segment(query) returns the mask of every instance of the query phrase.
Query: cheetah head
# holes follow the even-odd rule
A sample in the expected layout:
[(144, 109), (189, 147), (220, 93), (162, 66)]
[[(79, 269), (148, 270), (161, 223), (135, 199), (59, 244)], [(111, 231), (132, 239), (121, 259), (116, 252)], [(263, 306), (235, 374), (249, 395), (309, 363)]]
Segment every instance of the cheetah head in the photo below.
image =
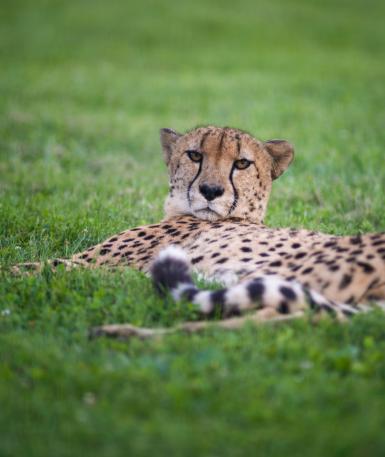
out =
[(208, 126), (197, 128), (185, 134), (180, 134), (171, 129), (164, 128), (160, 131), (161, 141), (169, 173), (170, 191), (165, 204), (166, 217), (189, 214), (201, 219), (213, 221), (229, 218), (240, 218), (256, 223), (263, 222), (273, 180), (279, 177), (291, 163), (294, 155), (293, 147), (285, 140), (259, 141), (241, 130)]

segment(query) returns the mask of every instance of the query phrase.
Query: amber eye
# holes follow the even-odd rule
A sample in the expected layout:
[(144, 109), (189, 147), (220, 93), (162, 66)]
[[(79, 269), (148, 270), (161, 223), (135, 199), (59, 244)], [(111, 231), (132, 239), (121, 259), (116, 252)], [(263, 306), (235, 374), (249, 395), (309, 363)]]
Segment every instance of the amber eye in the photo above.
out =
[(252, 162), (246, 159), (241, 159), (234, 162), (235, 169), (236, 168), (242, 170), (248, 168), (251, 164)]
[(202, 154), (200, 152), (193, 150), (189, 150), (185, 152), (187, 153), (187, 154), (191, 161), (192, 160), (194, 162), (200, 162), (202, 159)]

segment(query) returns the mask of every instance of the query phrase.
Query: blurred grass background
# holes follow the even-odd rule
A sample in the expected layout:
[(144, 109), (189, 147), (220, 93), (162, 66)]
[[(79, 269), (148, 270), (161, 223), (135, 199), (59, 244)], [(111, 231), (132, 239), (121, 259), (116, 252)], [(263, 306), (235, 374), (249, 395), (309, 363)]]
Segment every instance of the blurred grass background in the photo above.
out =
[[(88, 1), (2, 0), (0, 11), (0, 261), (3, 268), (17, 262), (67, 256), (129, 226), (160, 220), (168, 182), (158, 140), (159, 127), (171, 127), (183, 131), (199, 124), (229, 125), (246, 129), (261, 139), (286, 138), (295, 145), (297, 155), (293, 167), (275, 184), (267, 219), (268, 225), (305, 227), (339, 234), (384, 230), (385, 62), (384, 3), (378, 0), (307, 0), (173, 1)], [(147, 279), (135, 271), (120, 273), (79, 271), (19, 279), (2, 272), (0, 279), (0, 452), (1, 456), (146, 455), (239, 455), (260, 453), (264, 455), (339, 456), (384, 455), (385, 318), (381, 315), (362, 316), (344, 328), (326, 322), (315, 328), (303, 321), (274, 329), (246, 329), (236, 333), (213, 332), (191, 338), (179, 334), (162, 342), (144, 343), (86, 342), (87, 327), (105, 322), (131, 322), (138, 325), (168, 325), (194, 316), (189, 306), (166, 303), (156, 297)]]

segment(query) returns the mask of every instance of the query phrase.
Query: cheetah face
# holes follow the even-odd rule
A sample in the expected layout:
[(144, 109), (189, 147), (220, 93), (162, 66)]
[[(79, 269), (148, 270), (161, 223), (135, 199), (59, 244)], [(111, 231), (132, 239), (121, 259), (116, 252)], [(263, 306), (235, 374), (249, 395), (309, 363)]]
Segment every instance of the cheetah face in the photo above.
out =
[(230, 218), (240, 218), (256, 223), (263, 222), (273, 180), (279, 177), (291, 163), (294, 154), (292, 146), (284, 140), (273, 140), (265, 142), (258, 141), (250, 135), (237, 129), (213, 127), (209, 126), (195, 129), (183, 135), (169, 129), (161, 129), (161, 142), (169, 172), (170, 190), (165, 206), (166, 218), (189, 214), (205, 220), (215, 221)]

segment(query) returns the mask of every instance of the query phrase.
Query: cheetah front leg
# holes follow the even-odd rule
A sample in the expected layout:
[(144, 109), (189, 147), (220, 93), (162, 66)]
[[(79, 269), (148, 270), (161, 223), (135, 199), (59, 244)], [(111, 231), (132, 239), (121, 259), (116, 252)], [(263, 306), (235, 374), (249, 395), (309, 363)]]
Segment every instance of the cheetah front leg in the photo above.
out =
[(148, 339), (156, 339), (170, 334), (179, 332), (186, 333), (199, 333), (211, 329), (218, 328), (228, 330), (233, 330), (240, 329), (248, 323), (257, 324), (267, 323), (268, 324), (276, 324), (303, 317), (304, 313), (300, 311), (287, 315), (280, 314), (272, 308), (265, 308), (248, 315), (240, 317), (235, 317), (217, 321), (194, 321), (188, 322), (169, 328), (153, 328), (137, 327), (130, 324), (116, 324), (104, 325), (91, 328), (89, 334), (90, 339), (101, 337), (106, 337), (126, 340), (131, 338)]
[(15, 265), (11, 267), (11, 273), (17, 276), (20, 275), (28, 275), (41, 272), (47, 265), (52, 271), (56, 271), (59, 266), (64, 266), (65, 270), (68, 271), (81, 266), (87, 266), (86, 264), (78, 261), (65, 259), (53, 259), (45, 262), (32, 262), (20, 263)]

